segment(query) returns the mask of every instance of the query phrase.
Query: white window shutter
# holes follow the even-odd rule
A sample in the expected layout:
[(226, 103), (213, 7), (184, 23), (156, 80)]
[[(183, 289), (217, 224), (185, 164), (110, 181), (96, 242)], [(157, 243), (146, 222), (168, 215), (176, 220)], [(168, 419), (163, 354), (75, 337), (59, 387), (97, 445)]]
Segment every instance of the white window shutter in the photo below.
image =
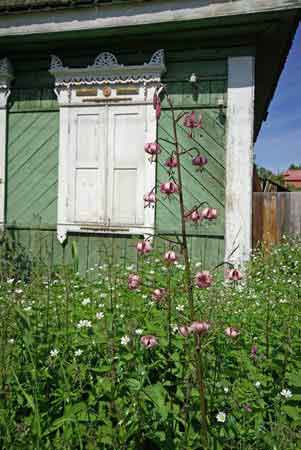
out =
[(109, 117), (109, 128), (108, 193), (108, 215), (110, 219), (110, 223), (115, 225), (144, 225), (144, 206), (143, 201), (145, 169), (145, 156), (144, 152), (145, 134), (145, 118), (143, 106), (136, 105), (118, 106), (110, 108)]
[(106, 137), (105, 114), (99, 110), (87, 110), (83, 108), (79, 111), (74, 111), (74, 119), (73, 134), (70, 141), (70, 156), (71, 160), (69, 181), (71, 194), (70, 211), (71, 220), (75, 222), (84, 223), (105, 223), (105, 169), (107, 148)]

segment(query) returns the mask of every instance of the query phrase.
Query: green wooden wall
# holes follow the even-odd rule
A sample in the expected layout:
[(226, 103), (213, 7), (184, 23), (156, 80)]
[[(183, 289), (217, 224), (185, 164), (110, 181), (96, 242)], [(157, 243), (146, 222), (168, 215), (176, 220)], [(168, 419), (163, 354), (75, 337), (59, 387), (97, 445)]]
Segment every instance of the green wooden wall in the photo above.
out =
[[(18, 242), (35, 254), (44, 258), (52, 258), (53, 262), (71, 261), (71, 245), (74, 240), (78, 248), (81, 271), (99, 262), (114, 248), (114, 253), (124, 261), (135, 259), (135, 237), (111, 237), (80, 235), (71, 235), (64, 250), (56, 239), (57, 180), (58, 168), (58, 130), (59, 112), (53, 89), (53, 78), (48, 74), (49, 62), (48, 54), (55, 53), (55, 49), (50, 49), (46, 55), (33, 52), (28, 62), (24, 64), (25, 55), (18, 53), (9, 56), (15, 68), (15, 79), (9, 104), (8, 125), (6, 214), (7, 227)], [(227, 51), (206, 51), (193, 47), (189, 50), (182, 51), (182, 43), (159, 43), (166, 51), (167, 72), (165, 80), (177, 111), (194, 111), (203, 115), (203, 129), (194, 134), (193, 143), (210, 161), (202, 174), (197, 173), (187, 158), (184, 165), (184, 176), (187, 206), (194, 204), (199, 200), (206, 201), (220, 212), (217, 223), (202, 227), (189, 226), (189, 240), (192, 256), (208, 267), (223, 260), (224, 244), (224, 142), (225, 129), (223, 117), (218, 107), (218, 101), (222, 96), (226, 102), (227, 67), (226, 58)], [(177, 208), (176, 202), (162, 201), (158, 203), (156, 213), (156, 228), (161, 233), (179, 233), (179, 223), (175, 216)], [(165, 175), (163, 164), (171, 148), (162, 140), (171, 133), (171, 118), (167, 105), (163, 103), (163, 111), (158, 130), (158, 136), (163, 150), (157, 165), (157, 182), (164, 181)], [(60, 50), (59, 54), (63, 59), (65, 64), (80, 66), (92, 63), (98, 52), (105, 50), (94, 43), (95, 48), (90, 48), (89, 52), (81, 51), (75, 52), (71, 47)], [(128, 51), (121, 51), (116, 48), (109, 48), (118, 58), (121, 63), (128, 64), (144, 63), (156, 48), (149, 41), (147, 49), (138, 52), (129, 47)], [(191, 146), (191, 141), (180, 123), (179, 132), (181, 143), (184, 147)], [(199, 78), (197, 91), (193, 91), (188, 79), (192, 72), (196, 72)]]

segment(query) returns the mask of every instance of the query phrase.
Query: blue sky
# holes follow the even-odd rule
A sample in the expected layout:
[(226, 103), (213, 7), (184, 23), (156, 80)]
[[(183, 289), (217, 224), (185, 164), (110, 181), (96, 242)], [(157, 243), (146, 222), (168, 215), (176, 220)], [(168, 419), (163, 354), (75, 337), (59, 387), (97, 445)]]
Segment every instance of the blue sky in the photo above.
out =
[(257, 164), (273, 171), (276, 173), (286, 168), (292, 163), (301, 163), (301, 27), (299, 26), (296, 36), (287, 61), (279, 82), (273, 99), (270, 105), (268, 119), (263, 124), (255, 146), (256, 162)]

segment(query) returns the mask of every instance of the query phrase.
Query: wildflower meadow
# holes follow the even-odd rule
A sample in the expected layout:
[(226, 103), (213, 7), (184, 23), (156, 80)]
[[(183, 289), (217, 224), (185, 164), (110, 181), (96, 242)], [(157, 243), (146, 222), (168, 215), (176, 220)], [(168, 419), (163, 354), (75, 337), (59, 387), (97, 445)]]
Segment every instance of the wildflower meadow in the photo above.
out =
[[(135, 242), (136, 257), (134, 261), (117, 261), (111, 253), (84, 273), (77, 272), (76, 264), (55, 266), (36, 260), (27, 261), (21, 250), (21, 258), (4, 256), (0, 278), (0, 448), (4, 450), (263, 450), (301, 450), (301, 328), (301, 238), (284, 238), (281, 244), (270, 249), (255, 251), (249, 263), (240, 268), (229, 261), (222, 261), (214, 267), (204, 267), (202, 261), (191, 260), (186, 231), (187, 220), (197, 226), (208, 226), (218, 218), (218, 211), (202, 201), (187, 209), (181, 178), (181, 159), (188, 158), (200, 177), (208, 161), (194, 149), (183, 151), (177, 137), (177, 124), (182, 120), (190, 139), (202, 126), (202, 118), (193, 113), (177, 116), (164, 86), (159, 86), (154, 98), (154, 106), (158, 118), (161, 112), (160, 97), (166, 95), (173, 117), (174, 135), (171, 143), (175, 148), (166, 161), (166, 180), (144, 196), (145, 208), (152, 208), (160, 195), (163, 202), (177, 201), (179, 205), (182, 232), (177, 237), (161, 236), (143, 236)], [(147, 143), (144, 149), (153, 165), (160, 150), (159, 143)], [(156, 243), (164, 240), (164, 248)]]

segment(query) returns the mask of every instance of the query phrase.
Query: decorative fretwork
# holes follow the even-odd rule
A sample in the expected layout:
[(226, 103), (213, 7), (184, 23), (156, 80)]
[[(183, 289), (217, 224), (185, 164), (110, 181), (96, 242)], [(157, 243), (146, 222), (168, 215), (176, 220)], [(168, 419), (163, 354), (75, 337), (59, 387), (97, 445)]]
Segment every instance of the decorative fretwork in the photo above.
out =
[(69, 87), (83, 85), (94, 85), (123, 83), (138, 83), (159, 82), (162, 74), (166, 71), (164, 60), (164, 50), (159, 50), (154, 53), (149, 62), (138, 66), (127, 66), (118, 63), (117, 58), (112, 53), (106, 52), (100, 53), (96, 58), (93, 65), (90, 65), (84, 68), (76, 68), (64, 67), (60, 58), (54, 55), (51, 56), (50, 72), (55, 78), (55, 83), (56, 87)]

